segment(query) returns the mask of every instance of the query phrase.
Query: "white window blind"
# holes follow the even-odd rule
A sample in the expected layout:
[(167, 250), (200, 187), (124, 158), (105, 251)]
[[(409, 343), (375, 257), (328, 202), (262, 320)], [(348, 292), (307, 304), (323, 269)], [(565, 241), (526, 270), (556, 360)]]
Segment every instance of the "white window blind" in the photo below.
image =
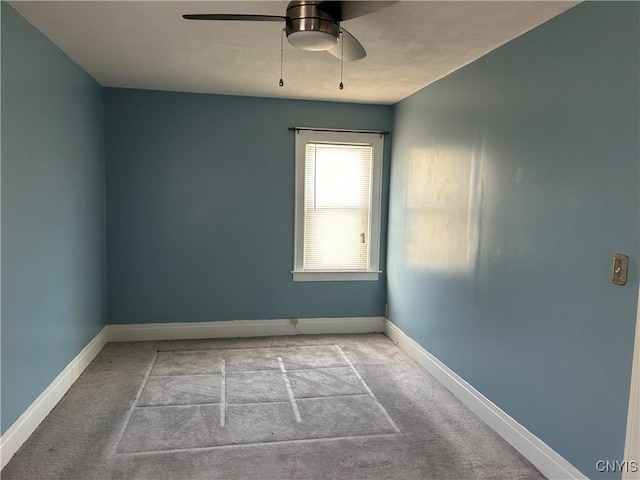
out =
[(308, 271), (318, 270), (347, 271), (365, 271), (369, 269), (373, 150), (370, 145), (307, 142), (305, 148), (304, 191), (304, 243), (303, 270)]

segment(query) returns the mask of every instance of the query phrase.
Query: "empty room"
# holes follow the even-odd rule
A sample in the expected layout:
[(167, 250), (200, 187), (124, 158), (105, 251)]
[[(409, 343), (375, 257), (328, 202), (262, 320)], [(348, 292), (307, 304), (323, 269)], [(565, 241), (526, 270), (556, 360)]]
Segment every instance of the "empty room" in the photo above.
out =
[(1, 293), (0, 474), (3, 479), (151, 479), (640, 479), (640, 330), (639, 319), (640, 217), (640, 3), (632, 1), (15, 1), (1, 1)]

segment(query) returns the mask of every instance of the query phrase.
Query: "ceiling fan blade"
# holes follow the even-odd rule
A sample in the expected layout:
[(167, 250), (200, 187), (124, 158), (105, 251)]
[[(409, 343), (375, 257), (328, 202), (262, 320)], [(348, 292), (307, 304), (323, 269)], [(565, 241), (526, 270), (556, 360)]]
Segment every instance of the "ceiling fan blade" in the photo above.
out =
[[(364, 48), (357, 39), (341, 26), (341, 32), (342, 34), (336, 46), (326, 51), (330, 54), (340, 59), (344, 55), (344, 61), (351, 62), (365, 58), (367, 54)], [(344, 43), (344, 49), (342, 48)]]
[(342, 21), (351, 19), (369, 14), (387, 7), (398, 2), (398, 1), (328, 1), (321, 1), (317, 6), (317, 8), (329, 14), (338, 21)]
[(236, 14), (186, 14), (181, 16), (188, 20), (200, 20), (231, 21), (265, 21), (280, 22), (286, 20), (285, 16), (268, 15)]

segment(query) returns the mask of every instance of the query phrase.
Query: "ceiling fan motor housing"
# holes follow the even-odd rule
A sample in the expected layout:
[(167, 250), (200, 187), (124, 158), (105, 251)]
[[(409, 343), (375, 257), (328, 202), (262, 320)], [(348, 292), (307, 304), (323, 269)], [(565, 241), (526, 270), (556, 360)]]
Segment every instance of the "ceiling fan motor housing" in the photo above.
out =
[(314, 51), (328, 50), (336, 45), (339, 37), (340, 31), (339, 23), (332, 15), (317, 8), (320, 1), (306, 0), (294, 0), (289, 3), (286, 14), (286, 33), (289, 43), (298, 48)]

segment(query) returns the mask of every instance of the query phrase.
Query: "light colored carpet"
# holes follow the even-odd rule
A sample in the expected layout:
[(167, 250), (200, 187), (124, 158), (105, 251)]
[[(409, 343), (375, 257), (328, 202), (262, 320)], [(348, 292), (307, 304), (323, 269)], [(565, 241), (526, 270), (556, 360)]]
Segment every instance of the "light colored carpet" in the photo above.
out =
[(343, 479), (377, 478), (420, 479), (541, 479), (542, 475), (383, 335), (311, 336), (126, 343), (109, 343), (57, 406), (1, 473), (3, 479), (243, 479), (247, 478), (274, 479), (320, 478)]
[(226, 445), (240, 445), (290, 441), (352, 437), (399, 433), (398, 428), (338, 344), (333, 345), (159, 352), (154, 356), (122, 429), (122, 434), (114, 449), (113, 455), (190, 450), (204, 450)]

